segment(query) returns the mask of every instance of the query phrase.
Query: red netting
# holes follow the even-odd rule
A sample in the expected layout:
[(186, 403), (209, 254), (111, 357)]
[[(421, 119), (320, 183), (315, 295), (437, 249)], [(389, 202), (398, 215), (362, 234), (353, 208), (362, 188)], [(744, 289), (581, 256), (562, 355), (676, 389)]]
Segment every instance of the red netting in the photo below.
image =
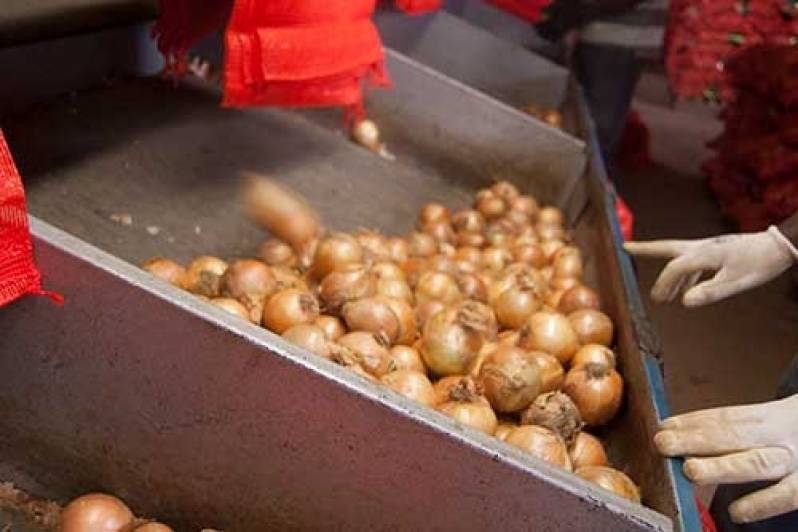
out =
[(442, 0), (397, 0), (396, 3), (399, 8), (409, 14), (418, 14), (436, 10), (441, 7)]
[(40, 275), (33, 262), (33, 251), (29, 228), (23, 187), (18, 173), (7, 146), (2, 131), (0, 131), (0, 307), (26, 294), (47, 294), (58, 302), (62, 301), (60, 296), (42, 291)]
[(548, 6), (553, 3), (553, 0), (487, 0), (492, 4), (532, 23), (536, 23), (541, 22), (544, 18), (545, 11)]

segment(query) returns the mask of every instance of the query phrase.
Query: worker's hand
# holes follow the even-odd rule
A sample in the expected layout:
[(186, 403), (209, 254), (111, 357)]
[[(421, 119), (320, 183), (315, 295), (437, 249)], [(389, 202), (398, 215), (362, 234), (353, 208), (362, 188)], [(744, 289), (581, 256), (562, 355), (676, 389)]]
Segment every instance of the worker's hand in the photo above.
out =
[[(789, 241), (777, 228), (772, 226), (766, 231), (750, 234), (734, 234), (699, 240), (669, 240), (646, 242), (627, 242), (624, 247), (631, 255), (649, 257), (660, 257), (672, 259), (662, 271), (651, 292), (652, 299), (657, 302), (670, 302), (684, 292), (683, 302), (685, 306), (698, 306), (712, 303), (768, 282), (789, 268), (798, 257), (798, 252)], [(703, 272), (716, 272), (712, 278), (699, 284)]]
[(729, 506), (732, 521), (740, 523), (757, 521), (798, 509), (798, 394), (782, 400), (752, 405), (710, 409), (672, 417), (664, 421), (655, 437), (656, 446), (665, 456), (682, 456), (703, 457), (686, 459), (684, 466), (685, 474), (696, 484), (720, 484), (767, 480), (779, 480), (776, 484), (738, 499)]

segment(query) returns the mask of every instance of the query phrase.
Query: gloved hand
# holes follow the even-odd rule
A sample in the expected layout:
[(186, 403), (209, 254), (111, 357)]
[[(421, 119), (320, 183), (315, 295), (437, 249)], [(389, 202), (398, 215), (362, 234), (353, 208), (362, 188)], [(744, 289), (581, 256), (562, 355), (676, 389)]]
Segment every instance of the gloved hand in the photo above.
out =
[(672, 417), (663, 421), (654, 441), (660, 452), (668, 456), (699, 456), (705, 458), (689, 458), (684, 465), (685, 474), (696, 484), (715, 484), (738, 483), (761, 480), (781, 480), (776, 484), (738, 499), (729, 506), (732, 521), (739, 523), (758, 521), (798, 509), (798, 398), (798, 394), (785, 399), (760, 404), (710, 409)]
[[(712, 303), (768, 282), (789, 268), (798, 257), (798, 252), (789, 241), (774, 225), (766, 231), (750, 234), (735, 234), (697, 240), (668, 240), (648, 242), (627, 242), (624, 247), (632, 256), (663, 257), (672, 259), (662, 271), (651, 292), (652, 299), (657, 302), (671, 302), (680, 294), (684, 292), (683, 305), (692, 307)], [(705, 271), (717, 272), (710, 280), (697, 284)]]

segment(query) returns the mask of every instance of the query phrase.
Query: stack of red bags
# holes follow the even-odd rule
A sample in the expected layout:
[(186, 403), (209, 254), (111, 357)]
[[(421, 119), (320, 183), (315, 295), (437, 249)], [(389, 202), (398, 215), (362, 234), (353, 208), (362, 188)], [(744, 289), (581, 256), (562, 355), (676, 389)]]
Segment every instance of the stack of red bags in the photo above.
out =
[(705, 98), (715, 101), (728, 101), (734, 97), (734, 89), (725, 74), (726, 63), (748, 47), (763, 44), (775, 46), (790, 46), (795, 44), (798, 33), (798, 8), (794, 0), (670, 0), (670, 17), (666, 42), (666, 66), (674, 94), (686, 98)]
[(744, 49), (727, 63), (725, 83), (733, 97), (726, 105), (720, 116), (725, 126), (723, 133), (709, 144), (717, 154), (703, 165), (704, 172), (708, 175), (710, 187), (717, 196), (725, 214), (737, 222), (742, 231), (764, 230), (769, 224), (777, 223), (798, 211), (798, 49), (793, 47), (761, 45)]

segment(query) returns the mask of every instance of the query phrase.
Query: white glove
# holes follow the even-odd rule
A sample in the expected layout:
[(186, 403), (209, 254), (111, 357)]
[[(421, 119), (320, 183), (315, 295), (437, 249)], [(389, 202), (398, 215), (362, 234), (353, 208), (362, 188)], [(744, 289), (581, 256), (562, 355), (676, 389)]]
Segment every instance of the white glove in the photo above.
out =
[(738, 523), (758, 521), (798, 509), (798, 394), (782, 400), (752, 405), (709, 409), (672, 417), (663, 421), (654, 441), (661, 453), (668, 456), (702, 456), (707, 458), (689, 458), (684, 465), (685, 474), (697, 484), (715, 484), (738, 483), (761, 480), (781, 480), (774, 485), (743, 497), (730, 504), (729, 510), (732, 520)]
[[(684, 292), (683, 305), (691, 307), (712, 303), (768, 282), (789, 268), (798, 257), (798, 251), (774, 225), (766, 231), (750, 234), (735, 234), (697, 240), (669, 240), (646, 242), (627, 242), (624, 247), (632, 256), (663, 257), (672, 259), (662, 271), (651, 292), (652, 299), (657, 302), (671, 302), (680, 294)], [(705, 271), (717, 272), (711, 279), (696, 285)]]

